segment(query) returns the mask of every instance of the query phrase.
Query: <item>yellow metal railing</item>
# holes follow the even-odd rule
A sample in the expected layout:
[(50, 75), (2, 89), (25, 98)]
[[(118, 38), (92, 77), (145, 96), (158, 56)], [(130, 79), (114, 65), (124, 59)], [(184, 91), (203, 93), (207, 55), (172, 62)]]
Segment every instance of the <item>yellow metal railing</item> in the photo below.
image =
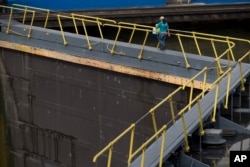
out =
[[(155, 115), (156, 110), (159, 110), (161, 106), (162, 106), (167, 102), (169, 102), (171, 115), (172, 117), (169, 123), (168, 124), (172, 123), (174, 124), (179, 115), (181, 117), (183, 121), (183, 127), (186, 144), (187, 148), (186, 151), (188, 151), (187, 135), (186, 131), (185, 122), (183, 115), (186, 110), (191, 108), (200, 98), (204, 97), (205, 92), (211, 89), (211, 85), (210, 84), (206, 82), (207, 72), (207, 68), (206, 66), (203, 70), (193, 77), (184, 85), (179, 87), (160, 102), (149, 110), (149, 112), (145, 114), (142, 118), (137, 121), (136, 123), (132, 124), (135, 128), (138, 123), (144, 119), (149, 115), (151, 115), (153, 130), (154, 128), (154, 134), (137, 149), (134, 152), (130, 150), (128, 157), (128, 165), (130, 164), (133, 159), (138, 153), (142, 153), (141, 167), (142, 166), (144, 165), (144, 158), (146, 147), (148, 144), (157, 139), (159, 134), (162, 133), (162, 141), (161, 149), (160, 154), (160, 158), (159, 162), (162, 162), (162, 158), (163, 152), (162, 152), (164, 145), (166, 139), (163, 135), (165, 135), (166, 127), (167, 129), (166, 125), (161, 125), (161, 129), (158, 129), (158, 123), (156, 118)], [(174, 96), (187, 88), (185, 87), (190, 87), (190, 91), (191, 93), (189, 103), (177, 114), (175, 114), (173, 100)], [(203, 82), (204, 88), (199, 95), (194, 98), (192, 97), (193, 95), (192, 91), (193, 93), (194, 82), (192, 81), (203, 75)], [(199, 110), (198, 111), (200, 123), (201, 135), (203, 135), (204, 134), (202, 117), (202, 113), (200, 105), (198, 106)], [(103, 153), (107, 151), (109, 147), (105, 147), (104, 149), (97, 154), (93, 160), (93, 162), (96, 162), (98, 157)], [(120, 140), (123, 136), (119, 136)], [(130, 143), (134, 143), (134, 141), (130, 141)], [(108, 156), (108, 161), (110, 158), (110, 156)], [(126, 129), (124, 132), (127, 131)], [(125, 135), (125, 133), (122, 134)]]
[(62, 15), (58, 14), (57, 16), (59, 24), (59, 25), (61, 32), (64, 44), (65, 45), (69, 44), (68, 43), (66, 39), (65, 34), (63, 29), (62, 20), (60, 19), (69, 19), (73, 21), (74, 23), (75, 28), (77, 35), (78, 33), (78, 29), (75, 22), (77, 21), (75, 20), (81, 21), (82, 25), (83, 25), (84, 31), (88, 46), (88, 49), (91, 50), (92, 48), (92, 46), (89, 38), (87, 29), (86, 24), (87, 23), (94, 23), (98, 25), (99, 25), (102, 23), (97, 20), (88, 19), (77, 17), (75, 17), (75, 15), (70, 16)]
[[(199, 75), (204, 75), (204, 83), (206, 80), (206, 73), (208, 68), (206, 66), (200, 73), (195, 76), (188, 82), (184, 85), (179, 87), (160, 102), (155, 106), (149, 110), (150, 111), (135, 123), (134, 123), (129, 127), (133, 126), (133, 134), (136, 128), (136, 124), (146, 118), (146, 116), (151, 115), (154, 132), (155, 133), (138, 148), (134, 151), (132, 151), (134, 143), (136, 139), (134, 139), (134, 134), (130, 141), (130, 150), (128, 156), (128, 166), (137, 154), (141, 153), (142, 156), (141, 161), (141, 167), (144, 167), (145, 153), (147, 146), (158, 138), (160, 133), (162, 142), (161, 147), (159, 151), (160, 152), (159, 157), (160, 157), (159, 161), (161, 165), (163, 157), (162, 158), (163, 153), (164, 143), (166, 142), (165, 133), (167, 129), (167, 125), (171, 123), (175, 123), (176, 119), (181, 118), (183, 127), (183, 131), (185, 144), (185, 150), (188, 152), (190, 149), (188, 142), (188, 134), (186, 130), (187, 129), (185, 121), (184, 113), (191, 109), (193, 105), (197, 104), (197, 109), (200, 127), (200, 135), (204, 135), (203, 123), (202, 116), (202, 109), (200, 104), (200, 100), (204, 97), (204, 94), (214, 87), (216, 87), (216, 91), (214, 99), (214, 105), (213, 116), (211, 122), (215, 122), (216, 111), (217, 107), (218, 94), (219, 90), (218, 88), (221, 80), (228, 74), (228, 79), (226, 93), (227, 97), (225, 98), (228, 99), (229, 93), (231, 73), (231, 66), (219, 77), (211, 84), (206, 83), (203, 90), (199, 94), (194, 97), (190, 96), (189, 103), (182, 108), (176, 115), (173, 109), (173, 100), (172, 102), (173, 97), (181, 91), (185, 89), (187, 85), (191, 86), (191, 93), (192, 91), (193, 83), (192, 81), (196, 79)], [(157, 125), (157, 121), (155, 117), (155, 111), (161, 107), (161, 106), (167, 102), (170, 102), (172, 119), (166, 125), (161, 125), (161, 129), (158, 130)], [(99, 157), (104, 153), (114, 147), (114, 145), (117, 141), (117, 137), (114, 142), (109, 142), (112, 144), (107, 146), (94, 157), (93, 162), (96, 162)], [(129, 131), (127, 130), (132, 128), (128, 128), (118, 137), (120, 141)], [(108, 158), (108, 162), (110, 162), (111, 157), (112, 153), (109, 153)], [(109, 163), (107, 167), (111, 167), (111, 163)]]
[[(200, 101), (208, 91), (215, 88), (214, 106), (213, 107), (212, 122), (215, 122), (216, 111), (219, 91), (219, 85), (222, 80), (227, 74), (228, 78), (226, 91), (225, 106), (223, 107), (227, 108), (228, 102), (230, 84), (232, 67), (231, 66), (231, 62), (237, 61), (240, 66), (240, 74), (242, 90), (245, 90), (244, 84), (246, 79), (243, 77), (242, 64), (245, 59), (250, 57), (249, 49), (244, 52), (240, 59), (236, 60), (235, 51), (238, 42), (242, 42), (248, 45), (250, 44), (249, 40), (221, 36), (202, 33), (181, 31), (177, 30), (170, 30), (171, 34), (177, 37), (187, 68), (192, 67), (189, 63), (184, 41), (183, 38), (194, 40), (194, 44), (198, 55), (203, 55), (203, 50), (201, 47), (200, 41), (206, 41), (210, 43), (212, 50), (210, 56), (214, 55), (214, 63), (209, 66), (211, 67), (205, 67), (198, 73), (184, 84), (171, 93), (148, 111), (144, 116), (130, 126), (98, 153), (93, 157), (93, 162), (97, 162), (98, 158), (108, 152), (107, 165), (109, 167), (111, 166), (115, 145), (126, 135), (130, 134), (129, 149), (127, 159), (127, 163), (130, 164), (133, 159), (140, 153), (142, 155), (141, 166), (144, 166), (145, 151), (148, 145), (153, 142), (161, 136), (162, 143), (159, 152), (159, 166), (161, 165), (163, 158), (163, 149), (166, 141), (167, 141), (165, 133), (170, 124), (174, 124), (177, 119), (182, 119), (183, 131), (185, 142), (185, 150), (189, 151), (189, 147), (187, 138), (188, 136), (184, 113), (189, 111), (194, 105), (197, 105), (200, 125), (200, 134), (204, 135), (202, 115), (202, 109), (200, 103)], [(100, 37), (104, 39), (102, 31), (102, 26), (108, 26), (117, 28), (118, 30), (116, 34), (112, 48), (110, 51), (111, 55), (116, 53), (115, 49), (122, 29), (132, 30), (128, 43), (132, 43), (136, 31), (144, 32), (145, 36), (142, 45), (138, 58), (139, 59), (143, 59), (143, 53), (148, 37), (151, 32), (153, 27), (123, 22), (117, 23), (113, 20), (99, 18), (97, 17), (74, 14), (69, 15), (57, 14), (57, 17), (64, 45), (69, 45), (64, 30), (63, 22), (66, 18), (72, 20), (77, 35), (79, 35), (77, 21), (82, 24), (84, 31), (84, 36), (87, 42), (88, 48), (89, 50), (93, 49), (87, 29), (87, 24), (93, 24), (97, 25), (100, 33)], [(44, 27), (45, 29), (48, 23), (50, 12), (49, 10), (19, 5), (15, 4), (13, 7), (1, 6), (2, 7), (10, 9), (9, 20), (6, 30), (6, 34), (11, 32), (11, 22), (13, 18), (13, 11), (23, 11), (23, 19), (22, 23), (25, 24), (27, 16), (31, 14), (29, 29), (27, 37), (31, 39), (31, 33), (36, 11), (38, 10), (47, 12)], [(134, 149), (135, 141), (135, 130), (139, 123), (150, 115), (152, 123), (153, 134), (136, 149)], [(171, 119), (167, 124), (159, 125), (159, 122), (156, 117), (156, 111), (161, 111), (165, 103), (169, 103), (169, 109), (171, 113)], [(175, 104), (174, 99), (176, 95), (180, 94), (180, 92), (186, 90), (187, 86), (189, 89), (189, 99), (183, 108), (178, 111), (175, 111)], [(214, 66), (216, 67), (217, 73), (217, 78), (211, 83), (207, 83), (207, 71)], [(203, 77), (203, 84), (201, 92), (194, 96), (194, 81), (200, 77)], [(228, 60), (228, 64), (225, 68), (221, 66), (221, 60), (225, 58)], [(222, 45), (225, 47), (223, 51), (218, 52), (218, 44)], [(157, 126), (161, 127), (159, 130)]]
[[(26, 14), (26, 11), (31, 10), (33, 10), (35, 12), (40, 12), (38, 11), (43, 12), (47, 13), (46, 14), (46, 18), (44, 24), (44, 28), (48, 27), (47, 26), (50, 14), (50, 10), (48, 9), (39, 8), (35, 7), (29, 6), (18, 4), (12, 4), (13, 7), (19, 8), (24, 10), (25, 12), (25, 14)], [(25, 16), (24, 14), (23, 19), (23, 23), (24, 23), (26, 19), (26, 15)], [(31, 19), (34, 20), (34, 18)]]
[(130, 36), (130, 38), (128, 42), (131, 43), (134, 35), (135, 31), (140, 31), (145, 32), (145, 36), (144, 39), (140, 52), (138, 56), (138, 59), (142, 59), (142, 57), (143, 51), (149, 35), (152, 31), (153, 30), (148, 28), (150, 28), (150, 26), (146, 26), (129, 23), (121, 22), (117, 24), (104, 24), (104, 26), (107, 26), (114, 27), (118, 28), (118, 30), (116, 34), (112, 48), (110, 51), (111, 54), (114, 54), (115, 52), (116, 43), (117, 43), (120, 33), (122, 29), (132, 30), (132, 32)]
[[(35, 11), (26, 9), (23, 9), (12, 7), (0, 5), (0, 8), (3, 8), (10, 11), (9, 14), (8, 22), (7, 26), (6, 31), (7, 34), (11, 32), (12, 31), (12, 32), (23, 36), (23, 35), (28, 37), (29, 38), (31, 37), (31, 33), (34, 20), (35, 16)], [(25, 23), (27, 14), (31, 14), (31, 19), (28, 32), (27, 35), (22, 34), (18, 32), (13, 31), (11, 29), (11, 24), (13, 19), (14, 11), (18, 11), (19, 13), (20, 16), (21, 12), (23, 12), (23, 19), (22, 21), (24, 25)]]
[[(106, 23), (107, 22), (111, 23), (116, 24), (116, 21), (114, 20), (106, 19), (92, 16), (82, 15), (72, 13), (71, 15), (72, 15), (73, 20), (75, 29), (77, 34), (79, 34), (78, 31), (76, 20), (79, 20), (84, 22), (85, 18), (87, 20), (93, 20), (89, 22), (93, 23), (97, 23), (95, 24), (99, 27), (98, 28), (100, 35), (101, 38), (104, 39), (102, 31), (101, 26), (103, 23), (104, 22)], [(87, 25), (83, 24), (85, 32), (86, 35), (86, 26)]]
[[(197, 49), (198, 55), (202, 55), (200, 47), (198, 43), (198, 40), (209, 41), (211, 42), (212, 47), (216, 62), (217, 67), (218, 69), (218, 73), (221, 74), (223, 73), (222, 69), (219, 62), (222, 57), (226, 54), (230, 52), (235, 45), (233, 42), (225, 40), (220, 39), (216, 39), (209, 37), (205, 37), (208, 35), (204, 34), (202, 35), (204, 36), (199, 36), (201, 33), (198, 34), (194, 32), (191, 33), (193, 34), (181, 34), (177, 33), (176, 35), (179, 41), (180, 45), (184, 58), (184, 59), (186, 63), (186, 67), (189, 68), (190, 68), (190, 65), (187, 59), (186, 52), (184, 48), (183, 43), (181, 39), (184, 37), (187, 38), (194, 39), (195, 45)], [(217, 42), (221, 44), (223, 43), (228, 45), (228, 47), (219, 57), (215, 44), (215, 42)]]
[[(115, 48), (120, 35), (122, 29), (131, 30), (131, 34), (128, 43), (132, 43), (134, 36), (135, 32), (139, 31), (140, 32), (144, 32), (145, 34), (143, 42), (141, 45), (141, 49), (138, 55), (138, 59), (143, 59), (143, 52), (150, 33), (152, 33), (153, 26), (140, 25), (132, 23), (120, 22), (118, 23), (114, 20), (100, 18), (98, 17), (82, 15), (72, 13), (71, 15), (60, 13), (62, 14), (53, 14), (53, 16), (57, 16), (58, 21), (63, 40), (64, 45), (68, 45), (65, 35), (63, 27), (63, 23), (64, 19), (68, 19), (72, 20), (76, 32), (79, 36), (78, 29), (78, 24), (75, 22), (81, 22), (84, 30), (84, 35), (87, 41), (88, 48), (93, 50), (88, 33), (86, 24), (94, 24), (98, 27), (101, 39), (104, 39), (101, 26), (107, 26), (116, 27), (118, 30), (116, 34), (112, 48), (110, 50), (110, 54), (127, 54), (123, 51), (119, 52), (115, 52)], [(215, 43), (226, 44), (228, 45), (224, 52), (225, 54), (232, 55), (228, 59), (231, 57), (234, 62), (235, 59), (233, 55), (232, 48), (234, 47), (234, 43), (232, 42), (232, 38), (227, 38), (220, 36), (202, 33), (184, 31), (176, 30), (171, 29), (170, 32), (172, 36), (176, 36), (178, 40), (187, 68), (191, 67), (188, 60), (185, 49), (184, 44), (185, 42), (181, 39), (186, 38), (193, 39), (199, 55), (202, 55), (202, 50), (199, 43), (200, 40), (205, 41), (210, 41), (217, 64), (216, 64), (219, 74), (222, 74), (223, 72), (219, 62), (223, 54), (218, 55), (217, 50)], [(27, 37), (30, 38), (32, 28), (35, 17), (35, 13), (40, 12), (45, 12), (45, 19), (44, 28), (46, 28), (51, 14), (51, 10), (16, 4), (13, 4), (13, 7), (9, 7), (3, 6), (11, 9), (9, 22), (8, 27), (6, 32), (8, 33), (10, 30), (10, 25), (12, 17), (11, 17), (14, 9), (24, 11), (23, 19), (23, 23), (25, 23), (26, 17), (28, 12), (33, 13), (31, 17), (31, 21), (29, 31)], [(221, 55), (221, 57), (218, 56)]]

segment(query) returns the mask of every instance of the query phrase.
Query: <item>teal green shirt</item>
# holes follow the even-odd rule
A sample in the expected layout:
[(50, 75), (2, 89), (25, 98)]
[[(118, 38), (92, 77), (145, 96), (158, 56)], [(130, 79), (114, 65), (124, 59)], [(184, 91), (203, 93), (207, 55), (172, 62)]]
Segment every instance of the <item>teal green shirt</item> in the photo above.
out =
[(163, 21), (161, 21), (156, 24), (156, 28), (160, 28), (160, 32), (167, 32), (169, 28), (168, 23), (167, 22), (163, 23)]

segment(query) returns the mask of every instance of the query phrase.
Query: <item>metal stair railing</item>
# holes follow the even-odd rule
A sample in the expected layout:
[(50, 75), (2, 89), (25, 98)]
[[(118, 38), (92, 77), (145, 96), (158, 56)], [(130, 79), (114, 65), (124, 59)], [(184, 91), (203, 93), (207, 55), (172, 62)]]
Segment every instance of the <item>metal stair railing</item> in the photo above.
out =
[[(218, 100), (217, 99), (216, 109), (219, 102), (220, 104), (225, 98), (228, 87), (223, 86), (228, 83), (228, 75), (223, 77), (221, 81), (215, 85), (219, 87), (219, 89), (215, 88), (208, 92), (204, 97), (205, 98), (200, 99), (200, 94), (196, 99), (198, 102), (187, 112), (183, 111), (185, 110), (179, 112), (181, 119), (177, 120), (176, 123), (167, 129), (165, 136), (166, 139), (160, 137), (146, 149), (143, 152), (144, 155), (140, 155), (136, 157), (129, 167), (139, 167), (137, 166), (145, 167), (160, 166), (159, 162), (159, 156), (158, 151), (164, 149), (164, 155), (162, 157), (165, 159), (167, 159), (173, 151), (174, 151), (184, 143), (185, 143), (185, 151), (189, 151), (190, 147), (188, 145), (186, 137), (188, 133), (189, 134), (193, 133), (199, 127), (199, 123), (200, 115), (196, 112), (202, 109), (202, 119), (205, 120), (209, 119), (211, 115), (215, 116), (214, 115), (214, 101), (213, 97), (216, 96)], [(232, 75), (231, 79), (232, 83), (230, 86), (229, 91), (237, 87), (240, 83), (239, 77), (237, 76), (240, 71), (239, 63), (233, 70), (231, 75)], [(243, 67), (243, 77), (249, 76), (250, 72), (250, 64), (245, 64), (241, 67)], [(163, 148), (161, 144), (162, 140), (165, 140), (165, 147)], [(227, 70), (230, 74), (231, 69)], [(211, 122), (215, 121), (212, 117)], [(143, 160), (143, 161), (144, 166), (141, 166)]]

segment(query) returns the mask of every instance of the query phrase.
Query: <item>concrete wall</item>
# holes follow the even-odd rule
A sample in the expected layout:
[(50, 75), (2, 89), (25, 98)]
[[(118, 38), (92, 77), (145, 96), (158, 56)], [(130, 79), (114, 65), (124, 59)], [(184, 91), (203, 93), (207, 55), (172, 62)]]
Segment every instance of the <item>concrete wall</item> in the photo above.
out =
[[(10, 135), (11, 159), (14, 167), (21, 167), (45, 166), (54, 166), (58, 165), (65, 166), (96, 166), (91, 162), (94, 155), (121, 132), (147, 112), (152, 107), (171, 92), (177, 88), (176, 86), (157, 81), (127, 75), (61, 61), (53, 59), (43, 58), (21, 52), (5, 49), (1, 49), (0, 61), (1, 65), (0, 74), (4, 92), (5, 113), (7, 122), (7, 128)], [(152, 131), (152, 124), (150, 116), (139, 129), (136, 135), (138, 143), (142, 141), (149, 136)], [(114, 164), (125, 164), (122, 158), (128, 149), (128, 138), (125, 138), (115, 149), (118, 154), (114, 155)], [(180, 106), (187, 101), (188, 95), (185, 93), (173, 100), (178, 101)], [(101, 166), (106, 162), (106, 158), (102, 158), (98, 161), (97, 166)], [(170, 113), (166, 105), (166, 109), (161, 111), (165, 113), (166, 118), (170, 118)], [(164, 118), (161, 118), (160, 124), (168, 121)]]

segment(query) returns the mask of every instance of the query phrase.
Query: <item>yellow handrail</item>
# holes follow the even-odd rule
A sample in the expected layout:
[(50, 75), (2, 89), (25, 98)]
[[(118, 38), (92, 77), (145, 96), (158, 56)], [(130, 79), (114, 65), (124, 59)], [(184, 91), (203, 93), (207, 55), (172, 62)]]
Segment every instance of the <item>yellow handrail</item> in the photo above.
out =
[[(92, 48), (89, 38), (88, 33), (85, 22), (94, 23), (99, 24), (97, 25), (101, 25), (101, 22), (97, 21), (99, 20), (94, 20), (76, 17), (74, 15), (70, 16), (62, 15), (59, 14), (57, 15), (58, 19), (59, 25), (61, 32), (64, 43), (64, 45), (67, 45), (68, 44), (66, 40), (62, 24), (61, 18), (72, 19), (73, 23), (74, 21), (74, 25), (77, 35), (78, 33), (78, 31), (77, 26), (75, 22), (75, 20), (77, 20), (81, 21), (83, 26), (85, 35), (88, 45), (88, 49), (91, 50)], [(100, 34), (102, 34), (101, 31)]]
[(30, 23), (28, 32), (27, 37), (29, 38), (31, 37), (31, 33), (34, 20), (35, 15), (35, 11), (26, 9), (23, 9), (12, 7), (0, 5), (1, 8), (10, 9), (8, 24), (6, 30), (7, 35), (9, 32), (10, 34), (11, 28), (10, 30), (11, 24), (11, 22), (13, 18), (12, 19), (13, 15), (13, 11), (15, 10), (19, 11), (23, 11), (24, 12), (23, 21), (23, 25), (25, 22), (25, 20), (27, 13), (31, 13), (32, 14), (31, 21)]
[[(82, 15), (73, 13), (71, 14), (74, 20), (75, 27), (77, 27), (75, 22), (75, 18), (77, 18), (81, 20), (82, 19), (86, 19), (95, 21), (91, 23), (97, 23), (98, 28), (100, 33), (101, 38), (104, 39), (102, 31), (101, 26), (103, 23), (101, 22), (109, 22), (115, 24), (116, 24), (116, 21), (114, 20), (101, 18), (92, 16)], [(78, 30), (77, 33), (78, 35)]]
[(153, 135), (144, 143), (136, 150), (134, 151), (132, 155), (130, 155), (128, 161), (128, 165), (130, 165), (132, 160), (138, 153), (142, 152), (141, 165), (141, 167), (144, 167), (145, 153), (145, 151), (148, 145), (157, 138), (158, 135), (162, 133), (162, 137), (161, 141), (162, 139), (159, 160), (160, 164), (159, 162), (159, 167), (163, 166), (162, 165), (163, 155), (164, 151), (165, 137), (166, 137), (165, 135), (167, 127), (167, 125), (163, 125), (161, 129), (160, 129)]
[(119, 141), (123, 136), (130, 132), (131, 132), (130, 142), (129, 153), (130, 154), (132, 153), (133, 145), (134, 136), (135, 124), (132, 124), (118, 136), (112, 141), (103, 149), (97, 154), (94, 156), (93, 161), (94, 162), (96, 162), (99, 157), (104, 153), (109, 150), (109, 154), (108, 159), (107, 167), (110, 167), (111, 166), (112, 152), (113, 147), (115, 143)]
[(116, 44), (118, 40), (119, 34), (120, 36), (121, 29), (127, 29), (132, 30), (132, 34), (131, 34), (129, 42), (133, 41), (132, 40), (133, 35), (135, 30), (138, 31), (142, 31), (146, 33), (144, 39), (142, 46), (142, 47), (138, 56), (138, 59), (142, 59), (142, 54), (149, 34), (152, 30), (147, 29), (142, 26), (143, 27), (137, 28), (136, 26), (132, 26), (128, 24), (124, 25), (122, 25), (126, 23), (121, 23), (123, 24), (104, 24), (104, 26), (107, 26), (114, 27), (118, 28), (118, 30), (116, 34), (116, 37), (115, 37), (113, 46), (110, 52), (112, 55), (115, 51), (114, 52), (116, 45)]
[[(23, 8), (26, 10), (29, 9), (39, 11), (46, 12), (46, 14), (47, 12), (46, 17), (44, 25), (44, 29), (45, 28), (47, 27), (48, 19), (49, 21), (50, 10), (49, 9), (45, 9), (36, 7), (29, 6), (18, 4), (12, 4), (12, 6)], [(24, 24), (24, 21), (23, 22)]]

